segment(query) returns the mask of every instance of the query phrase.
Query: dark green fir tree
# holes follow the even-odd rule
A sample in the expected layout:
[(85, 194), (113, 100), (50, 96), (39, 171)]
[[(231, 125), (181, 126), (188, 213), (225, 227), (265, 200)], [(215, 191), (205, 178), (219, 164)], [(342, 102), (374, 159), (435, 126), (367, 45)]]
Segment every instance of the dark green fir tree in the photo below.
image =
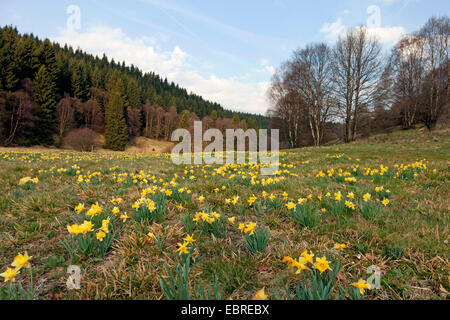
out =
[(126, 101), (125, 97), (123, 80), (118, 75), (112, 76), (108, 85), (108, 102), (105, 109), (105, 147), (117, 151), (125, 150), (126, 145), (128, 141), (128, 130), (124, 113), (124, 109)]
[(42, 65), (36, 75), (34, 82), (34, 97), (35, 101), (38, 105), (39, 126), (37, 127), (35, 135), (39, 140), (40, 143), (48, 145), (53, 144), (53, 135), (56, 129), (55, 120), (56, 103), (55, 94), (55, 82), (44, 65)]

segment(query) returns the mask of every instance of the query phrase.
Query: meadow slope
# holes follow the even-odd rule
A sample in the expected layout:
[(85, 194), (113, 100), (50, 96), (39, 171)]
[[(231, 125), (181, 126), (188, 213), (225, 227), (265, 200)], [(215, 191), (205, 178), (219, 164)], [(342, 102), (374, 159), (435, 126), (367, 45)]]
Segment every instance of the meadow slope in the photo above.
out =
[[(449, 291), (449, 228), (450, 132), (402, 131), (353, 143), (283, 151), (280, 157), (280, 171), (273, 177), (258, 176), (260, 167), (251, 165), (179, 166), (173, 165), (168, 154), (45, 152), (0, 150), (0, 272), (5, 272), (17, 254), (28, 252), (35, 286), (42, 282), (39, 299), (160, 299), (186, 296), (162, 287), (170, 279), (169, 274), (190, 261), (189, 278), (184, 280), (189, 297), (203, 297), (193, 290), (209, 284), (220, 291), (209, 298), (250, 299), (262, 288), (269, 299), (287, 298), (282, 283), (289, 284), (289, 294), (294, 295), (294, 286), (303, 283), (314, 292), (314, 285), (306, 279), (308, 274), (334, 285), (328, 298), (403, 299), (446, 299)], [(372, 265), (379, 267), (381, 288), (360, 292), (351, 284), (368, 279), (367, 268)], [(67, 267), (74, 264), (82, 268), (81, 290), (66, 290)], [(25, 265), (15, 277), (15, 284), (20, 283), (29, 291), (29, 272)], [(7, 291), (10, 281), (0, 284), (2, 298), (9, 298)], [(322, 255), (332, 270), (320, 265)]]

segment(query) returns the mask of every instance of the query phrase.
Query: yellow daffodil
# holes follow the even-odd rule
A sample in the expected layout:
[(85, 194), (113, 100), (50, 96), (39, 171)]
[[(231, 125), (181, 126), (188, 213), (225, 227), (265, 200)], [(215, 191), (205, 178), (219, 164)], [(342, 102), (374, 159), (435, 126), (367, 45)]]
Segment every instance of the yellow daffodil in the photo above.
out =
[(27, 252), (26, 252), (22, 255), (23, 254), (18, 254), (14, 259), (11, 265), (17, 269), (15, 270), (19, 270), (24, 267), (26, 268), (30, 268), (31, 266), (29, 262), (29, 260), (33, 257), (28, 256)]
[(110, 221), (109, 219), (106, 219), (102, 220), (102, 228), (101, 226), (100, 230), (106, 233), (109, 233), (109, 225)]
[(20, 273), (21, 272), (17, 270), (12, 268), (8, 268), (4, 271), (6, 272), (1, 273), (0, 276), (4, 278), (4, 282), (9, 282), (7, 281), (15, 282), (15, 278), (18, 273)]
[(91, 221), (89, 221), (85, 220), (80, 226), (82, 231), (82, 233), (86, 233), (92, 231), (92, 230), (94, 226)]
[(84, 204), (81, 204), (81, 203), (77, 205), (74, 209), (78, 214), (82, 212), (85, 208)]
[(254, 196), (253, 196), (251, 197), (247, 200), (247, 201), (249, 205), (250, 206), (254, 205), (252, 204), (258, 199)]
[(323, 258), (316, 258), (316, 263), (315, 261), (314, 267), (322, 273), (326, 270), (332, 270), (329, 265), (329, 260), (328, 262), (325, 256), (321, 257)]
[(246, 226), (244, 230), (244, 233), (250, 233), (248, 234), (253, 235), (256, 225), (256, 223), (250, 222), (246, 225)]
[(184, 253), (187, 254), (188, 252), (187, 248), (187, 244), (186, 242), (182, 243), (184, 244), (178, 243), (179, 249), (178, 247), (177, 252), (179, 252), (179, 256), (180, 255)]
[(265, 294), (264, 289), (263, 287), (262, 289), (258, 290), (255, 294), (254, 298), (252, 299), (257, 300), (267, 300), (268, 296)]
[(334, 193), (335, 201), (341, 201), (342, 199), (342, 195), (339, 191), (338, 193)]
[(338, 243), (334, 245), (334, 248), (338, 251), (344, 251), (342, 250), (346, 248), (346, 244), (343, 243), (341, 244)]
[(287, 266), (292, 266), (292, 265), (294, 261), (294, 259), (292, 257), (288, 256), (284, 256), (282, 260), (282, 263), (286, 263), (289, 265)]
[(350, 209), (355, 210), (355, 204), (354, 204), (350, 201), (345, 201), (345, 206)]
[(314, 255), (311, 251), (308, 255), (308, 251), (306, 250), (302, 252), (300, 256), (306, 259), (307, 262), (312, 264), (313, 263), (313, 259)]
[(300, 272), (309, 268), (306, 266), (307, 262), (306, 258), (300, 256), (298, 260), (294, 259), (292, 263), (292, 267), (298, 268), (297, 269), (296, 273), (302, 273)]
[(157, 238), (155, 236), (152, 232), (148, 232), (147, 236), (153, 241)]
[(187, 245), (196, 241), (194, 239), (191, 235), (188, 234), (184, 239), (184, 241)]
[(359, 279), (358, 282), (354, 283), (352, 283), (352, 286), (358, 288), (360, 293), (363, 295), (364, 294), (366, 289), (371, 289), (370, 284), (366, 283), (366, 281), (362, 279)]
[(294, 209), (296, 208), (296, 204), (292, 202), (287, 202), (289, 203), (285, 204), (288, 209), (289, 210)]
[(101, 243), (106, 236), (106, 233), (102, 231), (99, 231), (96, 235), (97, 241), (98, 239)]

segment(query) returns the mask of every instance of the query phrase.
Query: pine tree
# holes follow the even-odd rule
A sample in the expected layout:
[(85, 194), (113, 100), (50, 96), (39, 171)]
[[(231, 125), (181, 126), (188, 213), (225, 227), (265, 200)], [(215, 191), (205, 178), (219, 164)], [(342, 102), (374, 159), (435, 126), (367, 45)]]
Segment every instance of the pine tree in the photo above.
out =
[(1, 33), (0, 46), (0, 89), (2, 88), (8, 91), (14, 91), (16, 88), (19, 81), (18, 74), (17, 65), (14, 58), (14, 52), (15, 52), (18, 40), (18, 35), (17, 30), (11, 27), (5, 27)]
[(238, 128), (240, 123), (240, 119), (238, 114), (236, 113), (234, 113), (233, 116), (233, 124), (235, 128)]
[(105, 147), (114, 150), (124, 150), (128, 141), (128, 130), (124, 113), (125, 102), (124, 87), (122, 79), (118, 76), (114, 75), (108, 84), (108, 103), (105, 110), (105, 119), (106, 123), (105, 128)]
[(183, 112), (182, 116), (178, 125), (178, 128), (182, 128), (186, 129), (188, 127), (189, 119), (190, 121), (190, 116), (189, 112), (185, 111), (186, 112)]
[(80, 60), (79, 62), (73, 63), (72, 68), (71, 86), (74, 97), (78, 98), (83, 102), (87, 101), (89, 96), (89, 86), (88, 82), (86, 69)]
[(34, 42), (32, 38), (27, 36), (20, 39), (17, 45), (15, 53), (15, 59), (18, 69), (18, 78), (21, 80), (26, 78), (33, 79), (35, 74), (40, 67), (38, 58), (36, 55), (36, 47)]
[(218, 111), (214, 110), (210, 113), (210, 118), (214, 121), (216, 121), (218, 118), (217, 112)]
[(50, 145), (53, 143), (53, 135), (56, 129), (55, 120), (56, 103), (55, 94), (55, 81), (54, 81), (44, 65), (42, 65), (36, 75), (34, 82), (34, 98), (39, 107), (38, 106), (39, 126), (39, 130), (36, 137), (39, 139), (39, 143)]
[(259, 130), (259, 127), (255, 119), (251, 118), (249, 118), (247, 122), (248, 129), (252, 129)]
[(40, 47), (38, 51), (39, 60), (41, 64), (45, 66), (50, 77), (52, 81), (56, 83), (59, 71), (59, 70), (56, 59), (55, 54), (54, 48), (50, 40), (47, 39), (42, 42)]
[(141, 107), (140, 94), (139, 87), (137, 82), (134, 78), (130, 78), (127, 82), (126, 94), (127, 102), (127, 107), (131, 107), (136, 109)]
[(100, 89), (104, 88), (104, 75), (102, 71), (99, 67), (96, 66), (92, 74), (92, 86)]

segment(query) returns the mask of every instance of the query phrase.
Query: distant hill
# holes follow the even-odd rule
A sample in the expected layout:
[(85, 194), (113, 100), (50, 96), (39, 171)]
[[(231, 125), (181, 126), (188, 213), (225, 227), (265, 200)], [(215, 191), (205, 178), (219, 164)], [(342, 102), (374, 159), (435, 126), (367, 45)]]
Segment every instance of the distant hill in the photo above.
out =
[[(168, 111), (171, 107), (175, 107), (178, 113), (187, 110), (196, 114), (200, 119), (215, 112), (218, 118), (232, 118), (236, 113), (240, 120), (250, 120), (255, 121), (259, 128), (267, 128), (269, 121), (267, 117), (243, 112), (236, 112), (226, 109), (216, 102), (209, 101), (194, 93), (189, 93), (184, 89), (153, 72), (144, 73), (134, 65), (126, 66), (124, 62), (115, 61), (103, 55), (103, 57), (94, 56), (79, 49), (75, 50), (67, 45), (63, 46), (57, 43), (51, 43), (55, 54), (57, 69), (57, 77), (56, 92), (62, 98), (66, 93), (85, 102), (90, 97), (89, 93), (91, 88), (106, 90), (107, 80), (111, 73), (118, 72), (126, 79), (126, 86), (133, 95), (136, 102), (142, 104), (148, 102), (152, 105), (161, 107)], [(18, 89), (20, 80), (24, 78), (34, 79), (38, 71), (39, 65), (42, 61), (42, 49), (44, 40), (40, 39), (32, 34), (20, 34), (15, 27), (6, 26), (0, 29), (0, 90), (13, 91)], [(15, 74), (18, 79), (7, 79)]]

